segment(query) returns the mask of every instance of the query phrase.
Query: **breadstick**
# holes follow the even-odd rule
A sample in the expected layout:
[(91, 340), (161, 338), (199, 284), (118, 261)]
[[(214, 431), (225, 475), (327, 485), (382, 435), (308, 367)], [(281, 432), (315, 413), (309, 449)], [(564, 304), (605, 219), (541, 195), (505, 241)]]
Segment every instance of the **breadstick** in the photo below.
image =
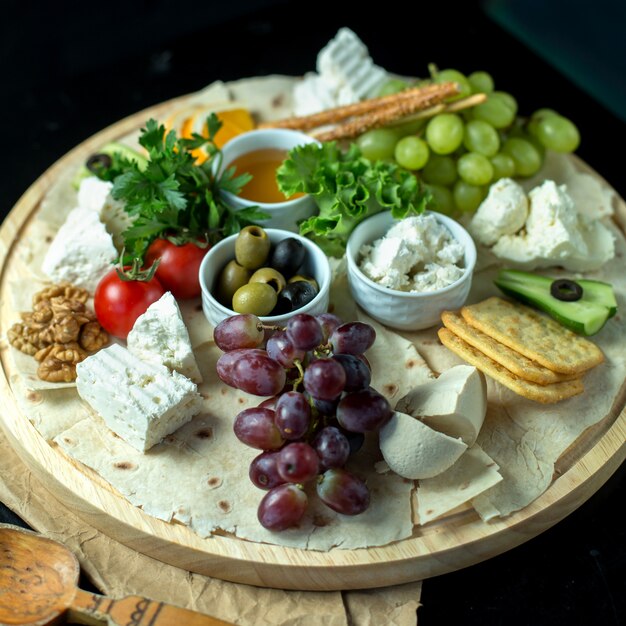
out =
[(401, 119), (413, 114), (421, 109), (431, 109), (445, 98), (452, 94), (433, 94), (426, 98), (403, 100), (393, 105), (381, 109), (377, 109), (338, 125), (330, 129), (311, 134), (319, 141), (330, 141), (355, 137), (371, 129), (386, 126)]
[(293, 117), (259, 124), (258, 128), (286, 128), (302, 130), (307, 130), (321, 126), (335, 123), (354, 116), (362, 115), (382, 109), (399, 105), (404, 102), (416, 102), (415, 110), (442, 100), (459, 92), (456, 83), (447, 82), (408, 89), (398, 93), (362, 101), (352, 104), (336, 107), (306, 116)]

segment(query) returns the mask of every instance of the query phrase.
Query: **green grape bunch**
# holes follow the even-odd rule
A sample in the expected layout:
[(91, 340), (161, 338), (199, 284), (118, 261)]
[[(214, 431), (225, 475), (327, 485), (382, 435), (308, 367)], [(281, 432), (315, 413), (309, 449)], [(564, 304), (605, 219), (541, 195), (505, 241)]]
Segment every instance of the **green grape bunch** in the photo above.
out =
[[(507, 92), (496, 90), (493, 77), (486, 71), (475, 71), (467, 76), (455, 69), (438, 70), (434, 65), (429, 65), (430, 77), (426, 82), (456, 82), (460, 92), (449, 100), (454, 101), (479, 93), (485, 94), (486, 98), (483, 102), (454, 113), (442, 112), (427, 119), (419, 119), (367, 131), (356, 140), (364, 156), (371, 160), (395, 161), (398, 165), (414, 172), (428, 187), (432, 193), (435, 210), (451, 215), (474, 212), (486, 196), (490, 185), (499, 179), (511, 177), (522, 178), (534, 175), (543, 166), (546, 150), (572, 154), (580, 144), (580, 134), (573, 122), (552, 109), (544, 108), (537, 110), (528, 117), (518, 116), (518, 104), (514, 96)], [(395, 78), (382, 86), (380, 95), (396, 93), (410, 86), (407, 81)]]

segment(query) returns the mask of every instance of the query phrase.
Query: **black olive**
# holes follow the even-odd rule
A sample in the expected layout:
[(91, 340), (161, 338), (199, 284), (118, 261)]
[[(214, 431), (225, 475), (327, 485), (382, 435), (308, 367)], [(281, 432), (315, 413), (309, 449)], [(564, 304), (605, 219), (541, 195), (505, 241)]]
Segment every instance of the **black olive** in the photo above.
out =
[(296, 238), (291, 237), (283, 240), (276, 244), (270, 255), (269, 266), (275, 269), (288, 279), (297, 273), (304, 260), (306, 252), (303, 244)]
[(289, 284), (279, 293), (276, 305), (271, 314), (272, 315), (282, 315), (300, 308), (312, 300), (318, 293), (316, 289), (307, 281), (298, 281)]
[(89, 157), (86, 163), (87, 169), (93, 173), (97, 174), (102, 171), (106, 170), (110, 168), (112, 164), (112, 159), (109, 155), (102, 153), (98, 154), (95, 154)]
[(550, 292), (552, 296), (561, 301), (576, 301), (582, 298), (583, 292), (582, 286), (574, 281), (569, 279), (558, 279), (551, 282)]

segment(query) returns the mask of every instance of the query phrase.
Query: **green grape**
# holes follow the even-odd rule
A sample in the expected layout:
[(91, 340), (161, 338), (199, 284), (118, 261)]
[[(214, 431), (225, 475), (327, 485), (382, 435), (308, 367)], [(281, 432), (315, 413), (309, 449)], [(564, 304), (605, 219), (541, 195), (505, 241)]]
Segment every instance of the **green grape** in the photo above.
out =
[(431, 191), (433, 198), (433, 210), (448, 215), (454, 214), (456, 209), (452, 192), (449, 188), (439, 185), (428, 185), (427, 188)]
[(467, 77), (473, 93), (491, 93), (494, 88), (494, 82), (492, 76), (488, 73), (484, 71), (475, 71)]
[(389, 160), (393, 158), (395, 146), (398, 140), (398, 136), (396, 132), (390, 129), (381, 128), (370, 130), (359, 136), (356, 142), (364, 157), (372, 161), (381, 160)]
[(514, 176), (515, 172), (515, 163), (511, 156), (501, 152), (490, 158), (493, 169), (493, 179), (498, 180), (502, 178), (510, 178)]
[(409, 86), (407, 82), (403, 80), (399, 79), (391, 79), (383, 84), (378, 93), (379, 97), (390, 95), (400, 92), (407, 88)]
[(453, 158), (448, 156), (443, 156), (431, 153), (428, 161), (422, 171), (422, 179), (429, 184), (448, 186), (453, 184), (457, 178), (457, 171), (456, 164)]
[(505, 99), (498, 96), (495, 93), (489, 94), (486, 101), (473, 107), (472, 110), (473, 118), (487, 122), (497, 129), (505, 128), (511, 125), (515, 118), (515, 113), (505, 101)]
[(487, 185), (492, 179), (494, 173), (492, 164), (486, 156), (473, 152), (468, 152), (460, 157), (457, 162), (457, 169), (460, 178), (468, 184), (478, 186)]
[(471, 120), (465, 126), (463, 142), (468, 151), (479, 153), (489, 157), (494, 155), (498, 152), (500, 145), (500, 139), (497, 130), (488, 123), (481, 120)]
[(442, 113), (433, 117), (427, 124), (425, 134), (429, 146), (435, 153), (444, 155), (454, 152), (462, 143), (464, 131), (464, 124), (461, 117), (452, 113)]
[(423, 168), (428, 161), (430, 152), (427, 143), (421, 138), (414, 136), (406, 136), (399, 140), (395, 147), (394, 156), (395, 160), (400, 166), (410, 170), (417, 170)]
[(516, 100), (512, 95), (507, 92), (501, 91), (494, 91), (492, 96), (499, 99), (512, 111), (512, 115), (515, 116), (518, 111), (518, 104)]
[(547, 108), (542, 108), (534, 112), (526, 124), (526, 130), (531, 136), (536, 138), (538, 135), (538, 127), (540, 122), (547, 117), (552, 116), (557, 116), (559, 115), (555, 110)]
[(542, 145), (551, 150), (568, 153), (573, 152), (578, 148), (580, 141), (580, 135), (576, 126), (567, 118), (557, 115), (550, 115), (542, 117), (537, 125), (536, 132), (536, 137)]
[(433, 77), (436, 83), (453, 82), (457, 83), (459, 90), (458, 94), (447, 99), (450, 101), (466, 97), (472, 93), (471, 85), (465, 75), (458, 71), (453, 69), (445, 69), (436, 72)]
[(511, 137), (505, 141), (502, 151), (513, 159), (515, 166), (515, 174), (521, 176), (531, 176), (539, 170), (542, 164), (542, 157), (539, 151), (527, 140), (517, 137)]
[(469, 184), (462, 180), (458, 180), (455, 184), (452, 191), (455, 204), (458, 210), (465, 212), (474, 212), (478, 207), (486, 196), (487, 192), (487, 188)]
[(409, 135), (415, 135), (421, 133), (425, 126), (428, 120), (423, 118), (421, 119), (415, 119), (400, 123), (390, 125), (388, 128), (392, 130), (397, 133), (398, 137), (403, 137)]

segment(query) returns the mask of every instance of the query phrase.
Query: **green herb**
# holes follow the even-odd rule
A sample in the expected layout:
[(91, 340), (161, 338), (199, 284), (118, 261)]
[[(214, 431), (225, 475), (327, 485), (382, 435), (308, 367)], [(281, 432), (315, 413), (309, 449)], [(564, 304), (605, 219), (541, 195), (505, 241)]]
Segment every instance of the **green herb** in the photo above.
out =
[(396, 219), (423, 212), (431, 199), (431, 195), (411, 173), (394, 164), (381, 161), (372, 163), (361, 155), (359, 148), (354, 143), (344, 153), (334, 141), (321, 144), (311, 143), (294, 148), (277, 171), (277, 180), (280, 190), (288, 196), (300, 191), (312, 195), (319, 208), (319, 214), (300, 223), (300, 233), (313, 239), (328, 255), (341, 256), (345, 250), (348, 237), (355, 226), (364, 219), (378, 212), (389, 210)]
[[(179, 139), (173, 130), (166, 134), (164, 126), (151, 118), (142, 131), (138, 142), (149, 152), (147, 163), (139, 163), (121, 153), (113, 153), (110, 167), (98, 173), (100, 178), (113, 181), (112, 197), (124, 201), (125, 210), (133, 219), (132, 225), (123, 233), (124, 243), (129, 258), (142, 258), (151, 241), (162, 236), (175, 237), (179, 240), (205, 239), (212, 243), (237, 232), (245, 226), (268, 217), (255, 206), (236, 211), (222, 201), (220, 194), (224, 190), (237, 194), (250, 179), (250, 174), (234, 175), (235, 169), (231, 167), (216, 175), (220, 168), (222, 153), (215, 145), (214, 136), (222, 125), (216, 115), (212, 113), (207, 119), (208, 138), (194, 132), (192, 139)], [(203, 147), (209, 156), (203, 163), (197, 163), (192, 151)]]

